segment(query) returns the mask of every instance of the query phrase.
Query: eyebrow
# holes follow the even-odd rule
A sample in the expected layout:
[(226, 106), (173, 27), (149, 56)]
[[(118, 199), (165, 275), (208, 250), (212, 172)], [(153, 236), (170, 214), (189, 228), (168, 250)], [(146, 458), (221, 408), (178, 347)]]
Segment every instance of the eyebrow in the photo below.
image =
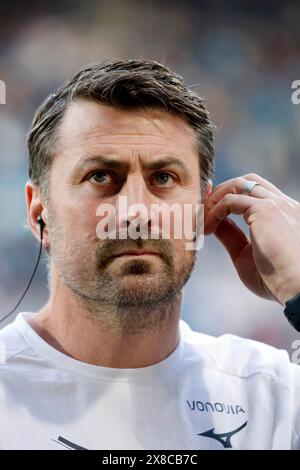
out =
[[(76, 168), (76, 170), (83, 170), (88, 167), (94, 164), (101, 164), (108, 168), (112, 169), (129, 170), (130, 164), (126, 162), (99, 155), (95, 157), (90, 157), (81, 162)], [(171, 165), (176, 165), (180, 167), (189, 174), (188, 168), (186, 164), (180, 160), (174, 157), (164, 157), (157, 160), (151, 161), (146, 163), (142, 165), (144, 169), (155, 170), (164, 168)]]
[(96, 157), (92, 157), (88, 158), (83, 161), (77, 166), (76, 165), (76, 170), (83, 170), (88, 167), (94, 164), (103, 164), (103, 165), (112, 169), (128, 169), (130, 165), (126, 162), (121, 161), (102, 156), (98, 156)]

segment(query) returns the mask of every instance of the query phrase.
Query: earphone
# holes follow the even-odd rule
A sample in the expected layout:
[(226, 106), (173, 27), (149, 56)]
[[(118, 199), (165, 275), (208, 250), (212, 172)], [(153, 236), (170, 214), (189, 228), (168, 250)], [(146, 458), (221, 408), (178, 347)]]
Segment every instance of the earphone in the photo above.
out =
[(45, 225), (45, 223), (43, 219), (42, 218), (41, 214), (37, 217), (37, 221), (40, 227), (40, 236), (42, 241), (43, 236), (43, 232)]
[(30, 286), (35, 274), (38, 267), (42, 251), (42, 247), (43, 247), (42, 243), (43, 237), (43, 232), (45, 227), (45, 223), (41, 215), (41, 213), (37, 218), (37, 223), (39, 224), (40, 230), (40, 247), (37, 262), (27, 287), (26, 287), (25, 291), (16, 305), (13, 310), (12, 310), (2, 318), (0, 320), (0, 324), (4, 321), (11, 315), (13, 314), (20, 304), (24, 298)]

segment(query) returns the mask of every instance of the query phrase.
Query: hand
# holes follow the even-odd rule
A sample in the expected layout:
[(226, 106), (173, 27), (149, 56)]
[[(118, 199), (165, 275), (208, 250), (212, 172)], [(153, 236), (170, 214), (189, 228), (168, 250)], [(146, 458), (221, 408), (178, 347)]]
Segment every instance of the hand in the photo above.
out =
[[(208, 235), (214, 233), (227, 250), (240, 277), (245, 286), (257, 295), (264, 298), (278, 301), (283, 305), (300, 291), (300, 203), (284, 194), (275, 186), (263, 178), (255, 174), (248, 174), (243, 176), (231, 179), (216, 186), (206, 198), (204, 208), (204, 234)], [(250, 230), (249, 237), (228, 217), (231, 213), (242, 215)], [(251, 191), (251, 195), (241, 194), (246, 180), (259, 182)]]

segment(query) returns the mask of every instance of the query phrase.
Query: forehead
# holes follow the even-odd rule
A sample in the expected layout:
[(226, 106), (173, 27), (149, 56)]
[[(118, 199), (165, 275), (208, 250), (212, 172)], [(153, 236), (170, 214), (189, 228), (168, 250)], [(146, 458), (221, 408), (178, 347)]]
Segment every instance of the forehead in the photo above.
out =
[(164, 147), (176, 149), (181, 148), (195, 152), (197, 145), (196, 133), (192, 127), (181, 117), (163, 110), (154, 108), (123, 109), (81, 99), (71, 103), (66, 112), (60, 127), (60, 147), (64, 150), (72, 148), (101, 146), (131, 147)]

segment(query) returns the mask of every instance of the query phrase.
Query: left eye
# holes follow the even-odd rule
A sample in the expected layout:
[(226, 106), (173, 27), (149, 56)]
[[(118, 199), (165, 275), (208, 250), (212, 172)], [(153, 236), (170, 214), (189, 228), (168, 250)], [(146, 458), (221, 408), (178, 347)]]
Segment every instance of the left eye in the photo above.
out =
[(169, 173), (165, 172), (159, 172), (154, 175), (154, 183), (160, 185), (165, 186), (171, 183), (172, 184), (174, 180), (174, 176)]

